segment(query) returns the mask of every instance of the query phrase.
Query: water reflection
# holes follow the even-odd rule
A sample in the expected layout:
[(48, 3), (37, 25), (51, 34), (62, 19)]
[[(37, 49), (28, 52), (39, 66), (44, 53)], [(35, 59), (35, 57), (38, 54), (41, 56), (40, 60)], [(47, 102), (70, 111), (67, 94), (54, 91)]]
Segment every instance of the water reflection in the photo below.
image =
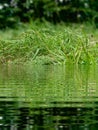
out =
[(72, 66), (49, 66), (19, 65), (6, 65), (0, 67), (0, 130), (97, 130), (98, 126), (98, 66), (78, 66), (80, 67)]
[[(98, 107), (95, 106), (98, 106), (98, 102), (94, 102), (94, 106), (90, 107), (55, 107), (55, 103), (54, 102), (54, 107), (33, 107), (33, 102), (31, 107), (26, 106), (27, 103), (21, 103), (25, 105), (23, 105), (22, 106), (20, 102), (8, 101), (1, 101), (0, 104), (0, 129), (5, 130), (97, 130), (98, 126)], [(85, 104), (82, 105), (85, 106)], [(71, 106), (71, 103), (70, 104)]]

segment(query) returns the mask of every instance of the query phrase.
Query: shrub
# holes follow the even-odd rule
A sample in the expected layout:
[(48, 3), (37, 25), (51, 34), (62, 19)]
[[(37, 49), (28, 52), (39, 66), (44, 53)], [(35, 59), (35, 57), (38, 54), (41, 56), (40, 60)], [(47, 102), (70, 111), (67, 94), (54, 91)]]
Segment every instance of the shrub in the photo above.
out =
[(94, 20), (93, 21), (97, 26), (98, 16), (98, 12), (97, 14), (98, 9), (98, 5), (97, 1), (91, 0), (54, 0), (17, 0), (2, 0), (4, 1), (0, 2), (0, 27), (2, 28), (7, 26), (11, 26), (13, 27), (16, 23), (25, 22), (29, 22), (30, 20), (34, 20), (39, 19), (40, 21), (47, 20), (51, 22), (57, 23), (58, 22), (64, 21), (65, 22), (77, 22), (90, 21)]

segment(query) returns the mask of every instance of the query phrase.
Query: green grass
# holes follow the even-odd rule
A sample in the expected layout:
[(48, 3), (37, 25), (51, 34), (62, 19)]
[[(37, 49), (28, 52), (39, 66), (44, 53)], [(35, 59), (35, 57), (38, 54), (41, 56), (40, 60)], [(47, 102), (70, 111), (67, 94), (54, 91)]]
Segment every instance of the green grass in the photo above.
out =
[(79, 64), (84, 64), (89, 63), (89, 64), (98, 62), (98, 40), (97, 36), (98, 34), (98, 30), (93, 28), (91, 25), (75, 25), (77, 24), (69, 25), (62, 24), (58, 25), (53, 25), (49, 23), (32, 23), (34, 24), (23, 25), (17, 29), (8, 29), (0, 32), (0, 61), (1, 63), (12, 62), (28, 62), (28, 61), (40, 64), (55, 64), (60, 63), (58, 64), (69, 62)]

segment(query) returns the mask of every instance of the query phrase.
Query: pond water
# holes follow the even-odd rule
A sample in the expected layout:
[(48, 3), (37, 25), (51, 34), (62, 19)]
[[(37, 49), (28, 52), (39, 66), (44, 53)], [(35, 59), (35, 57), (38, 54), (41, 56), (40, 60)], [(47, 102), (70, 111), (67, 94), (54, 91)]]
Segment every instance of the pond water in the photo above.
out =
[(98, 130), (98, 66), (81, 66), (67, 65), (63, 66), (43, 65), (44, 66), (38, 65), (0, 65), (0, 130)]

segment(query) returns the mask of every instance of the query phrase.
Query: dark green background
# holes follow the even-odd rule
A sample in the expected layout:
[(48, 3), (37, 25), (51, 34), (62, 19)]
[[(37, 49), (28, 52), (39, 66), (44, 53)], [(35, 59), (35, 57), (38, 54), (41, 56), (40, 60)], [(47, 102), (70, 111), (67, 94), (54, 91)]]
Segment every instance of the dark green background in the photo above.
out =
[[(22, 22), (24, 22), (35, 21), (36, 19), (40, 19), (38, 20), (42, 21), (46, 20), (55, 23), (62, 22), (73, 22), (77, 23), (78, 22), (82, 22), (87, 21), (95, 23), (97, 27), (98, 15), (98, 1), (96, 0), (63, 0), (61, 3), (61, 0), (2, 0), (4, 1), (0, 1), (0, 6), (3, 6), (2, 10), (1, 7), (0, 10), (0, 28), (11, 27), (13, 27), (18, 24)], [(5, 4), (7, 3), (8, 5)]]

